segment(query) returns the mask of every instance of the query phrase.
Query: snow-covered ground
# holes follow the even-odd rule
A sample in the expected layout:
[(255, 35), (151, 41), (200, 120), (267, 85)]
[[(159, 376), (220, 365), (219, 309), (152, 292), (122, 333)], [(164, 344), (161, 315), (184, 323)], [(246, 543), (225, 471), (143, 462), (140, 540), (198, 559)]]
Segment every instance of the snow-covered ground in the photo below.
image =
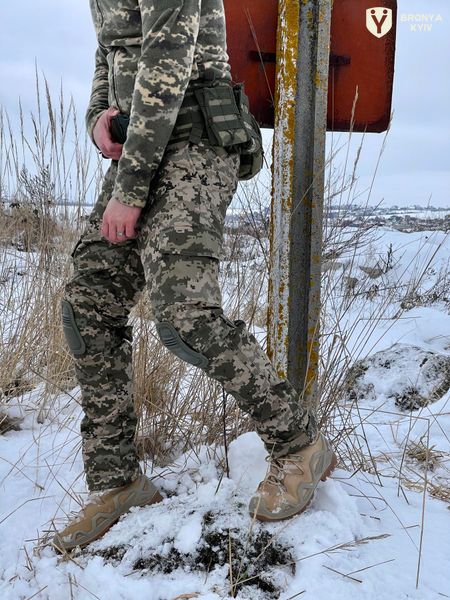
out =
[[(61, 524), (64, 514), (76, 509), (86, 494), (82, 471), (78, 430), (80, 414), (76, 390), (58, 397), (42, 424), (37, 422), (40, 388), (8, 403), (8, 413), (23, 418), (20, 430), (0, 435), (0, 599), (5, 600), (37, 598), (44, 600), (171, 600), (196, 597), (203, 600), (262, 599), (348, 600), (353, 594), (365, 600), (439, 600), (450, 596), (450, 514), (442, 490), (450, 489), (450, 392), (415, 411), (404, 412), (396, 405), (391, 388), (400, 386), (402, 377), (412, 379), (411, 365), (421, 350), (450, 357), (450, 328), (449, 301), (426, 296), (448, 271), (450, 244), (444, 232), (401, 233), (384, 229), (375, 246), (369, 247), (354, 262), (348, 275), (368, 279), (359, 266), (372, 268), (392, 243), (393, 267), (374, 281), (379, 290), (356, 292), (341, 320), (341, 331), (348, 332), (347, 347), (355, 359), (370, 356), (363, 389), (372, 391), (343, 403), (341, 414), (351, 410), (354, 432), (367, 459), (367, 469), (349, 470), (342, 462), (329, 480), (320, 483), (313, 503), (302, 516), (280, 524), (255, 524), (247, 512), (247, 503), (266, 470), (264, 447), (255, 433), (245, 433), (229, 446), (230, 478), (224, 471), (224, 447), (202, 447), (199, 452), (182, 455), (172, 466), (147, 470), (166, 496), (162, 504), (134, 510), (123, 518), (100, 540), (67, 562), (56, 555), (51, 547), (42, 544), (45, 531)], [(375, 352), (387, 352), (398, 342), (409, 348), (409, 361), (383, 365), (369, 362)], [(411, 280), (421, 269), (425, 272), (420, 284), (421, 297), (410, 298), (400, 317), (396, 317)], [(398, 292), (390, 296), (382, 319), (367, 330), (367, 322), (387, 299), (384, 290), (396, 282)], [(418, 452), (431, 447), (428, 459)], [(344, 269), (351, 257), (340, 257)]]
[[(264, 448), (255, 433), (246, 433), (232, 443), (229, 450), (230, 478), (224, 477), (211, 450), (204, 447), (198, 456), (182, 456), (171, 469), (155, 470), (156, 481), (168, 496), (162, 504), (137, 510), (126, 516), (101, 540), (91, 545), (90, 549), (69, 562), (62, 561), (49, 547), (35, 550), (36, 540), (55, 515), (76, 508), (77, 504), (65, 491), (81, 471), (75, 420), (71, 432), (66, 426), (58, 431), (58, 424), (36, 426), (30, 411), (23, 431), (9, 433), (1, 439), (1, 488), (0, 587), (2, 599), (48, 598), (54, 600), (99, 598), (104, 599), (171, 600), (182, 594), (195, 593), (207, 600), (231, 598), (228, 555), (209, 574), (198, 563), (198, 556), (204, 548), (209, 519), (214, 519), (214, 527), (226, 540), (231, 531), (231, 560), (239, 562), (243, 557), (242, 548), (254, 543), (254, 536), (265, 529), (284, 550), (282, 557), (286, 562), (262, 573), (250, 571), (246, 563), (237, 578), (259, 577), (282, 589), (281, 595), (265, 594), (257, 587), (246, 587), (237, 598), (291, 598), (301, 593), (303, 598), (344, 600), (354, 593), (365, 599), (390, 600), (407, 598), (434, 600), (450, 595), (449, 582), (450, 541), (447, 506), (442, 502), (422, 493), (404, 488), (399, 492), (397, 478), (336, 470), (333, 478), (319, 485), (313, 505), (301, 516), (286, 523), (267, 525), (253, 524), (246, 511), (246, 503), (265, 471)], [(449, 399), (448, 395), (434, 407), (441, 413)], [(73, 491), (84, 492), (82, 480), (73, 485)], [(370, 435), (376, 444), (374, 454), (380, 453), (379, 437)], [(157, 565), (175, 568), (168, 573), (158, 572)], [(414, 587), (421, 556), (419, 588)], [(378, 416), (378, 429), (382, 424), (383, 414)]]

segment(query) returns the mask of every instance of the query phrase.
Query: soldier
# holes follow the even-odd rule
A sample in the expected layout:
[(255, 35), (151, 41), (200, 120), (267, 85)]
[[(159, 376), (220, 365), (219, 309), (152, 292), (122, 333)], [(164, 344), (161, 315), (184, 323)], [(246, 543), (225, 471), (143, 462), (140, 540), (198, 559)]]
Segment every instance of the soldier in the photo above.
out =
[[(67, 284), (62, 305), (63, 326), (81, 390), (84, 415), (81, 426), (85, 471), (91, 499), (81, 512), (52, 542), (59, 551), (68, 551), (97, 539), (129, 508), (162, 501), (160, 493), (141, 470), (134, 440), (136, 423), (131, 384), (131, 330), (126, 321), (144, 286), (148, 287), (158, 333), (163, 344), (183, 360), (202, 369), (236, 399), (240, 407), (251, 416), (269, 454), (270, 469), (249, 504), (250, 515), (266, 521), (285, 519), (305, 510), (320, 479), (326, 479), (337, 461), (327, 439), (317, 429), (315, 415), (304, 406), (289, 381), (280, 379), (261, 347), (242, 320), (231, 321), (223, 312), (218, 273), (225, 215), (236, 188), (242, 166), (239, 134), (243, 127), (236, 109), (227, 54), (223, 0), (89, 0), (98, 41), (92, 92), (86, 116), (87, 130), (103, 156), (112, 159), (87, 228), (73, 251), (74, 276)], [(118, 112), (130, 117), (124, 144), (113, 140), (110, 128)]]

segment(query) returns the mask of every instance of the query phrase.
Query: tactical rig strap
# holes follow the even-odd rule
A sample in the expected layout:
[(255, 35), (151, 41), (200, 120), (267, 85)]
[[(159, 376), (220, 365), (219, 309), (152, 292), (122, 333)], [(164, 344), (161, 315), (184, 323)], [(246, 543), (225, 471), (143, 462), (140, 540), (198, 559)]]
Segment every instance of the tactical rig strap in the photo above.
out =
[(238, 152), (241, 157), (241, 165), (238, 177), (242, 180), (249, 179), (258, 173), (262, 167), (263, 161), (262, 139), (259, 127), (248, 107), (248, 100), (243, 88), (243, 84), (237, 84), (233, 86), (229, 83), (222, 81), (208, 85), (198, 85), (187, 91), (181, 107), (167, 147), (169, 149), (187, 142), (198, 143), (202, 140), (206, 140), (213, 146), (219, 146), (225, 148), (230, 152)]

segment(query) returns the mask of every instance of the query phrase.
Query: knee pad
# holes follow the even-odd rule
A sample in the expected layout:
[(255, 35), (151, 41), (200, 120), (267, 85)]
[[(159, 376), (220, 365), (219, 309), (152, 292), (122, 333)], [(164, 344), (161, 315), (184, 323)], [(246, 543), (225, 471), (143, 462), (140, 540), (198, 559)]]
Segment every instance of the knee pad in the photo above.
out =
[(68, 346), (74, 356), (77, 357), (84, 355), (86, 350), (85, 343), (81, 335), (77, 326), (72, 306), (68, 301), (62, 299), (61, 305), (63, 329)]
[(163, 344), (174, 354), (179, 358), (188, 363), (201, 368), (205, 368), (208, 364), (208, 358), (202, 354), (196, 351), (183, 340), (173, 325), (167, 321), (163, 321), (156, 324), (156, 328), (159, 336)]

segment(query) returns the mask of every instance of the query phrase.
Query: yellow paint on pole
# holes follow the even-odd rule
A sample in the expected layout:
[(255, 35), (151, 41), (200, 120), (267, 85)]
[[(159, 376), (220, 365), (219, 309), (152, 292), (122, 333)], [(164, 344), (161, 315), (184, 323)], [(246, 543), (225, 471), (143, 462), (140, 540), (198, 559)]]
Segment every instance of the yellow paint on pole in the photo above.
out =
[(268, 354), (279, 375), (288, 378), (298, 390), (306, 404), (315, 404), (317, 400), (317, 384), (319, 356), (320, 292), (325, 142), (331, 0), (279, 0), (279, 14), (277, 36), (277, 62), (275, 100), (275, 127), (273, 144), (272, 195), (270, 230), (270, 270), (267, 320), (268, 326)]
[(275, 122), (273, 148), (271, 224), (269, 233), (271, 262), (270, 267), (268, 314), (268, 338), (267, 351), (280, 377), (286, 377), (287, 351), (288, 337), (288, 311), (284, 308), (288, 306), (289, 296), (289, 227), (292, 205), (293, 169), (293, 150), (295, 130), (295, 122), (296, 69), (298, 49), (299, 0), (279, 0), (279, 16), (277, 34), (277, 63), (275, 97)]

